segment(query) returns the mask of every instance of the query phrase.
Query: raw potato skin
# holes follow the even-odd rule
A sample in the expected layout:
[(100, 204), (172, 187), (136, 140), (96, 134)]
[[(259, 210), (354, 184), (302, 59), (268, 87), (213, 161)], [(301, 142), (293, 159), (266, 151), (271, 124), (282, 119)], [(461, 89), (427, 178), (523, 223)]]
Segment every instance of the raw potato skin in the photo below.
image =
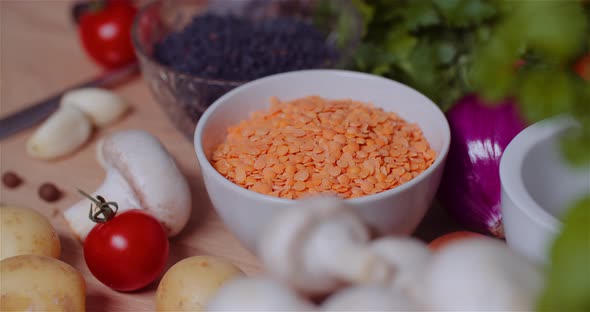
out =
[(170, 268), (163, 277), (158, 287), (156, 297), (156, 311), (204, 311), (208, 300), (211, 298), (224, 283), (238, 276), (242, 276), (243, 272), (237, 267), (225, 260), (216, 257), (208, 256), (194, 256), (180, 261)]
[(74, 312), (85, 311), (85, 283), (81, 274), (73, 267), (59, 260), (45, 256), (31, 255), (20, 255), (0, 261), (0, 280), (1, 286), (0, 311), (55, 311)]
[(0, 206), (0, 260), (19, 255), (31, 254), (42, 255), (58, 259), (60, 256), (61, 247), (59, 237), (55, 230), (46, 218), (37, 212), (31, 209)]

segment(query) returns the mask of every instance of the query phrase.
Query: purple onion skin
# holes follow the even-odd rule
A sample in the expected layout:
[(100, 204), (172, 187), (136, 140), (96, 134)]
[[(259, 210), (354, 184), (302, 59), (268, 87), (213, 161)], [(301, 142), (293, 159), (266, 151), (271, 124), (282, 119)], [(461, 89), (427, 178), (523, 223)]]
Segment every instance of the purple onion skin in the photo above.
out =
[(504, 234), (502, 223), (501, 204), (501, 187), (499, 173), (500, 159), (507, 145), (519, 132), (525, 128), (526, 124), (519, 114), (516, 103), (509, 101), (492, 104), (488, 104), (475, 95), (468, 95), (457, 102), (446, 114), (451, 129), (451, 142), (447, 160), (438, 194), (439, 199), (448, 212), (460, 221), (462, 225), (474, 231), (503, 238)]

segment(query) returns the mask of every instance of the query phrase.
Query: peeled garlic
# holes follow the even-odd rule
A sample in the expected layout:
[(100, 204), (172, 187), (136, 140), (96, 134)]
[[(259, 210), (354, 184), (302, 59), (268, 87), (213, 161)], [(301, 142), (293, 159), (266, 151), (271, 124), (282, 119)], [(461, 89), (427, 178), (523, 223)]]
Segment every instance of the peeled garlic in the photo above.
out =
[(61, 100), (61, 105), (63, 106), (76, 107), (86, 114), (95, 126), (102, 127), (118, 119), (127, 110), (128, 106), (124, 99), (114, 93), (104, 89), (96, 88), (82, 88), (78, 89), (72, 90), (64, 94)]
[(65, 155), (74, 151), (86, 141), (90, 136), (92, 127), (90, 122), (84, 113), (80, 110), (74, 107), (65, 106), (60, 108), (54, 113), (43, 123), (26, 143), (27, 153), (34, 158), (45, 159), (50, 159)]
[(128, 107), (127, 103), (120, 97), (114, 93), (103, 89), (95, 88), (82, 88), (69, 91), (62, 96), (59, 109), (48, 118), (37, 130), (27, 143), (27, 153), (34, 158), (49, 159), (60, 157), (72, 152), (80, 146), (90, 137), (92, 126), (102, 127), (114, 121), (124, 114)]

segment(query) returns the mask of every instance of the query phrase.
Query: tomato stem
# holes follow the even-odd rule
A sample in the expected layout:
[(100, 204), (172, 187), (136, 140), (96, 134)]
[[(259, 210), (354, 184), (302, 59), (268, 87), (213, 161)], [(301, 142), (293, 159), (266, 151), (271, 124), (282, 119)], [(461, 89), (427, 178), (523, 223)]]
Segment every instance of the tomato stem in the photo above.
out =
[(106, 2), (108, 2), (105, 0), (95, 0), (97, 1), (93, 1), (89, 2), (88, 7), (88, 11), (91, 12), (98, 12), (104, 9), (107, 4)]
[[(90, 206), (89, 217), (93, 222), (98, 223), (103, 223), (107, 222), (113, 218), (116, 214), (118, 210), (118, 204), (115, 202), (107, 202), (102, 196), (98, 195), (95, 198), (83, 191), (79, 189), (78, 190), (81, 194), (91, 200), (92, 202)], [(92, 203), (97, 206), (95, 210)], [(110, 207), (112, 205), (114, 209)]]

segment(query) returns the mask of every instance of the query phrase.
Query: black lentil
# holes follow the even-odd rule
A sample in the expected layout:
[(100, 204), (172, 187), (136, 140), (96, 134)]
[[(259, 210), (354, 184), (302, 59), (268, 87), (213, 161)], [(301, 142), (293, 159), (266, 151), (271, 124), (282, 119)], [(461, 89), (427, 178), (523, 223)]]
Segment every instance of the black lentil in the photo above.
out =
[(182, 31), (172, 33), (157, 43), (154, 48), (154, 57), (161, 63), (181, 72), (211, 79), (245, 81), (281, 72), (322, 67), (336, 59), (337, 55), (336, 50), (326, 44), (324, 35), (308, 23), (288, 17), (273, 17), (255, 21), (245, 18), (228, 15), (215, 15), (208, 14), (196, 16)]

